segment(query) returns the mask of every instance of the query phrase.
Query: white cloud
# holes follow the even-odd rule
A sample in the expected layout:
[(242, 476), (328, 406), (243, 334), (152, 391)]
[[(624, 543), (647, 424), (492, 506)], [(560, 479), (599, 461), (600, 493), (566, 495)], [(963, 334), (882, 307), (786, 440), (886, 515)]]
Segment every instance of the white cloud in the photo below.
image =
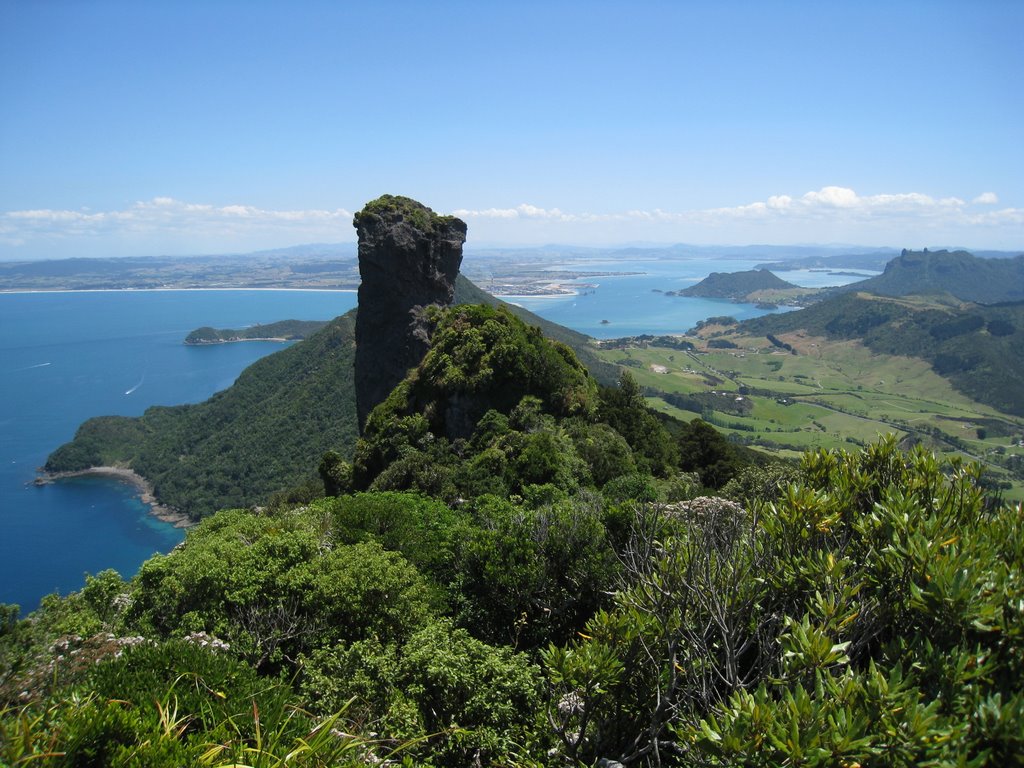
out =
[(973, 225), (992, 226), (1013, 225), (1024, 226), (1024, 209), (1018, 208), (1004, 208), (1004, 209), (977, 214), (967, 216), (967, 221)]
[(580, 218), (576, 215), (565, 214), (558, 208), (546, 209), (529, 204), (521, 204), (513, 208), (492, 208), (481, 210), (458, 209), (451, 213), (456, 216), (464, 219), (481, 218), (514, 219), (520, 218), (529, 219), (545, 219), (565, 221), (574, 221)]
[(25, 210), (0, 213), (0, 244), (17, 247), (33, 243), (44, 253), (62, 255), (62, 248), (55, 244), (74, 242), (78, 247), (73, 253), (98, 251), (108, 242), (111, 256), (120, 250), (149, 253), (195, 253), (216, 250), (244, 250), (317, 241), (340, 241), (352, 238), (352, 213), (344, 209), (328, 210), (271, 210), (240, 204), (220, 206), (180, 201), (170, 197), (156, 197), (150, 200), (136, 202), (124, 209), (98, 212), (66, 210)]
[[(1024, 208), (1009, 208), (980, 212), (960, 197), (952, 196), (938, 198), (918, 191), (861, 195), (849, 187), (827, 186), (800, 194), (775, 194), (761, 200), (725, 207), (671, 211), (663, 208), (632, 209), (621, 212), (567, 212), (562, 208), (545, 209), (527, 203), (515, 207), (453, 211), (457, 215), (470, 221), (473, 239), (514, 242), (549, 242), (610, 243), (636, 239), (653, 241), (739, 243), (843, 242), (901, 246), (949, 243), (968, 244), (974, 247), (1020, 248), (1024, 241)], [(972, 204), (991, 204), (998, 201), (994, 194), (988, 193), (972, 200)]]
[(814, 206), (821, 205), (839, 208), (851, 208), (857, 206), (859, 199), (855, 192), (851, 189), (835, 186), (827, 186), (820, 190), (807, 192), (801, 199), (805, 204)]
[[(576, 212), (524, 203), (509, 207), (459, 209), (450, 212), (470, 223), (471, 241), (517, 243), (542, 242), (610, 243), (638, 240), (670, 242), (744, 243), (843, 242), (905, 246), (946, 243), (985, 247), (1021, 248), (1024, 243), (1024, 208), (977, 208), (996, 205), (998, 197), (989, 191), (968, 201), (955, 196), (938, 198), (917, 191), (863, 195), (848, 187), (826, 186), (803, 193), (780, 193), (734, 206), (677, 210), (660, 207), (606, 212)], [(96, 254), (119, 255), (238, 252), (310, 242), (335, 242), (353, 239), (352, 213), (344, 209), (273, 210), (240, 203), (220, 206), (159, 197), (110, 211), (40, 209), (0, 212), (0, 258), (30, 258)]]
[(803, 218), (842, 220), (878, 220), (888, 218), (904, 218), (922, 221), (930, 217), (957, 217), (966, 213), (967, 202), (957, 197), (936, 198), (920, 193), (886, 193), (862, 196), (849, 187), (827, 186), (817, 190), (810, 191), (797, 198), (785, 194), (769, 196), (767, 200), (730, 207), (692, 211), (674, 215), (680, 219), (708, 220), (714, 218), (759, 218), (767, 220), (797, 220)]
[(773, 195), (764, 200), (728, 207), (671, 212), (658, 208), (647, 210), (634, 209), (621, 213), (567, 213), (559, 208), (546, 209), (530, 204), (521, 204), (513, 208), (459, 209), (451, 213), (465, 219), (494, 219), (545, 220), (565, 222), (594, 222), (633, 221), (668, 222), (706, 222), (736, 219), (797, 219), (803, 217), (849, 217), (865, 219), (907, 215), (919, 217), (934, 215), (948, 216), (964, 209), (966, 202), (956, 197), (937, 199), (922, 193), (890, 193), (862, 196), (849, 187), (827, 186), (796, 197), (786, 194)]

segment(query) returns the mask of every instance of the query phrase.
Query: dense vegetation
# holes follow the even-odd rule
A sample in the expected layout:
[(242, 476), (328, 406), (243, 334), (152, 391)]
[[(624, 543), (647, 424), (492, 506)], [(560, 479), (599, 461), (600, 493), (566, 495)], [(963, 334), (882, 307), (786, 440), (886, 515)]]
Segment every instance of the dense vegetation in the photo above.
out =
[(296, 340), (304, 339), (324, 327), (328, 321), (285, 320), (267, 324), (258, 324), (242, 329), (216, 329), (206, 326), (197, 329), (189, 333), (185, 340), (185, 344), (204, 344), (246, 340), (273, 339)]
[(366, 204), (361, 211), (355, 214), (355, 226), (359, 225), (360, 216), (369, 214), (393, 217), (399, 220), (403, 220), (421, 232), (429, 233), (434, 231), (435, 227), (457, 220), (453, 216), (439, 215), (416, 201), (408, 197), (385, 194)]
[(89, 578), (80, 593), (48, 599), (25, 621), (6, 608), (0, 622), (0, 763), (52, 765), (370, 765), (386, 759), (416, 765), (592, 765), (602, 758), (630, 765), (1014, 765), (1024, 750), (1024, 514), (987, 501), (970, 466), (940, 464), (927, 453), (901, 454), (889, 440), (855, 454), (809, 453), (798, 468), (748, 468), (724, 489), (738, 501), (700, 497), (698, 484), (668, 483), (638, 472), (605, 482), (603, 493), (479, 495), (453, 505), (421, 493), (373, 492), (341, 495), (261, 513), (237, 510), (218, 513), (192, 530), (183, 548), (152, 559), (127, 583), (110, 570)]
[[(646, 408), (641, 391), (626, 373), (619, 387), (601, 389), (566, 346), (548, 340), (503, 309), (476, 305), (435, 312), (432, 347), (423, 361), (368, 418), (363, 437), (356, 446), (350, 486), (359, 490), (417, 490), (452, 501), (485, 493), (554, 499), (564, 498), (584, 488), (600, 489), (612, 480), (638, 471), (671, 481), (682, 471), (707, 470), (706, 485), (721, 486), (746, 460), (723, 437), (700, 422), (666, 424)], [(336, 487), (345, 489), (344, 476), (339, 476)]]
[(545, 337), (569, 346), (598, 383), (607, 386), (615, 385), (619, 377), (618, 367), (602, 360), (596, 355), (591, 345), (592, 339), (584, 334), (544, 319), (520, 306), (505, 302), (484, 291), (460, 274), (456, 279), (455, 304), (483, 304), (494, 307), (502, 307), (527, 324), (539, 328)]
[(938, 374), (949, 379), (957, 389), (977, 401), (1016, 415), (1024, 415), (1024, 302), (990, 305), (942, 305), (932, 301), (893, 299), (857, 293), (849, 293), (824, 301), (798, 312), (760, 318), (744, 322), (744, 333), (782, 333), (801, 329), (812, 335), (859, 340), (875, 352), (924, 358)]

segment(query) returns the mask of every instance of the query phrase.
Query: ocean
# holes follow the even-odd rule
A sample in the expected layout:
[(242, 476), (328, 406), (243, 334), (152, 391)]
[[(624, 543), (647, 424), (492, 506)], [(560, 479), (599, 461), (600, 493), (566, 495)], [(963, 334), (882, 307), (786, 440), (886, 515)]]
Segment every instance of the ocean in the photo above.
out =
[(198, 402), (231, 385), (243, 368), (283, 346), (276, 342), (249, 342), (195, 347), (182, 344), (188, 332), (203, 325), (232, 329), (284, 319), (331, 319), (356, 306), (356, 293), (331, 291), (232, 291), (147, 291), (0, 294), (0, 602), (20, 604), (24, 614), (38, 606), (41, 597), (52, 592), (68, 593), (82, 587), (84, 574), (113, 568), (126, 578), (134, 574), (142, 562), (156, 552), (167, 552), (184, 537), (182, 531), (155, 519), (131, 487), (114, 480), (96, 477), (78, 478), (38, 487), (31, 484), (51, 451), (71, 439), (80, 422), (97, 415), (140, 415), (148, 406)]
[[(149, 406), (198, 402), (231, 385), (243, 368), (283, 346), (274, 342), (250, 342), (194, 347), (182, 344), (188, 332), (198, 327), (238, 328), (285, 319), (332, 319), (356, 305), (355, 292), (220, 290), (216, 291), (149, 291), (0, 293), (0, 602), (20, 604), (23, 614), (36, 608), (44, 595), (55, 592), (64, 594), (81, 588), (85, 575), (112, 568), (128, 579), (151, 554), (168, 551), (184, 538), (182, 531), (151, 516), (133, 488), (110, 478), (84, 477), (35, 487), (36, 470), (54, 449), (71, 439), (79, 423), (98, 415), (139, 415)], [(663, 292), (691, 285), (712, 271), (736, 271), (752, 267), (754, 262), (689, 260), (588, 263), (587, 270), (642, 271), (642, 275), (595, 278), (585, 294), (555, 298), (519, 298), (513, 300), (549, 319), (600, 338), (651, 333), (681, 333), (708, 316), (728, 314), (743, 320), (765, 311), (732, 302), (664, 296)], [(798, 285), (831, 285), (858, 279), (818, 272), (778, 273)]]

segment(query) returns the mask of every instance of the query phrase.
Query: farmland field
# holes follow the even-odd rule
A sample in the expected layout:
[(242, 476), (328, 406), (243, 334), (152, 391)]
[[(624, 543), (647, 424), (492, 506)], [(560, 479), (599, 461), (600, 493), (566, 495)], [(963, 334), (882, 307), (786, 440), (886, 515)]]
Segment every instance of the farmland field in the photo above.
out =
[[(962, 455), (985, 465), (993, 478), (1002, 482), (1007, 499), (1024, 500), (1024, 420), (978, 403), (955, 390), (948, 381), (935, 373), (927, 362), (914, 358), (876, 354), (856, 341), (833, 341), (800, 333), (780, 334), (777, 341), (791, 349), (770, 343), (765, 336), (721, 335), (721, 328), (687, 339), (695, 344), (692, 352), (644, 341), (605, 347), (598, 352), (602, 358), (627, 369), (645, 390), (652, 408), (684, 419), (703, 418), (737, 442), (784, 456), (794, 456), (809, 448), (851, 448), (874, 441), (880, 435), (893, 433), (906, 445), (921, 443), (938, 453)], [(715, 338), (727, 339), (735, 348), (714, 348), (707, 345)]]

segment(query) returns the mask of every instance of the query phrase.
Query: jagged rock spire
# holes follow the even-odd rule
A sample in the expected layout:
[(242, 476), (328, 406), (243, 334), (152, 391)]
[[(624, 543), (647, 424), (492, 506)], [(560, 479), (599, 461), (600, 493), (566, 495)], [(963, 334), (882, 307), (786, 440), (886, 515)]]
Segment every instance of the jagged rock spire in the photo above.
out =
[(430, 345), (423, 309), (430, 304), (450, 305), (453, 299), (455, 282), (462, 259), (462, 249), (467, 230), (466, 223), (452, 216), (440, 216), (422, 204), (407, 197), (384, 195), (366, 205), (353, 219), (358, 233), (358, 254), (361, 279), (356, 326), (355, 382), (357, 414), (361, 431), (369, 413), (405, 376), (409, 369), (421, 361)]

